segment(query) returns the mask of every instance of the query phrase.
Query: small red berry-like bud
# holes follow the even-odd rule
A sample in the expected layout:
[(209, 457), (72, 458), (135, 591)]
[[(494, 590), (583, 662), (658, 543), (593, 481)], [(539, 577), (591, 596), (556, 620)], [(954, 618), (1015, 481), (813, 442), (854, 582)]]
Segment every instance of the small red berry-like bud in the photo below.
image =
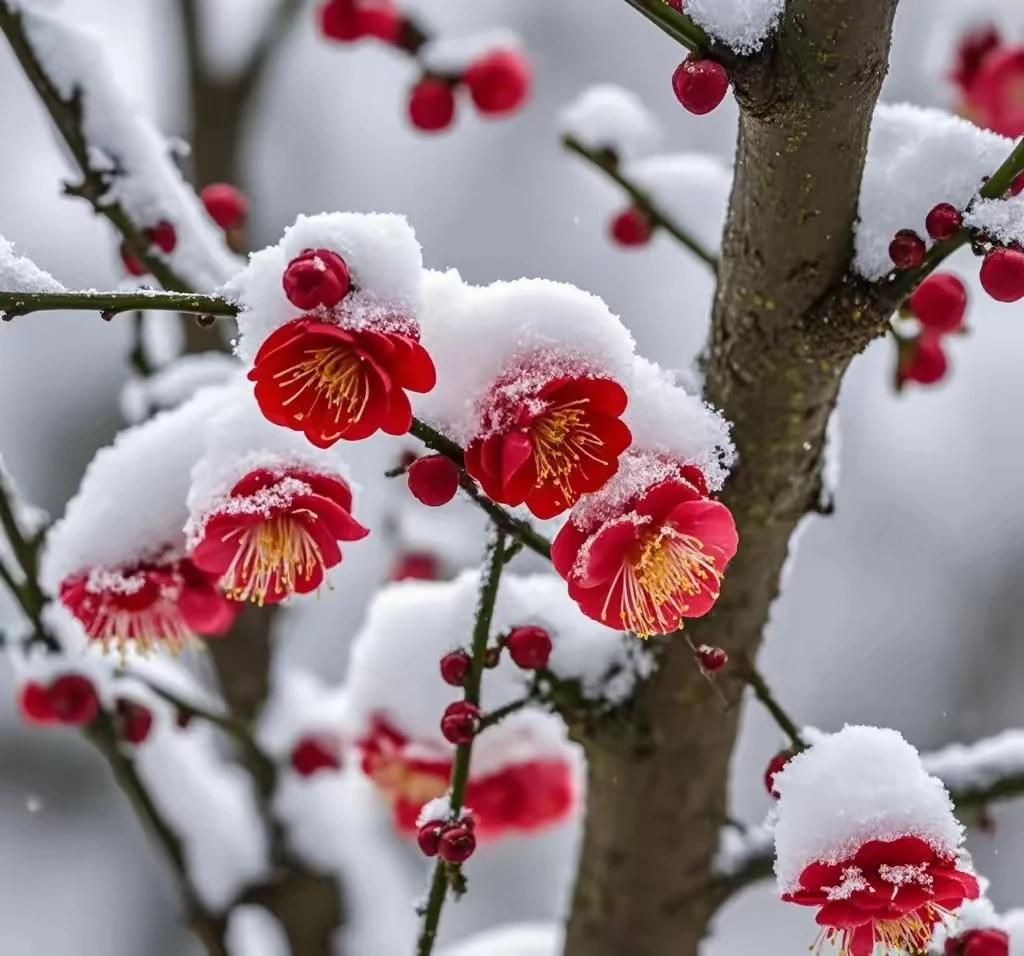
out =
[(615, 243), (627, 247), (644, 246), (650, 239), (654, 228), (645, 212), (637, 207), (629, 207), (618, 214), (612, 219), (609, 225), (609, 234)]
[(919, 266), (923, 260), (926, 249), (924, 240), (912, 230), (904, 229), (897, 232), (889, 247), (890, 258), (897, 268), (904, 269), (913, 268)]
[(778, 753), (772, 758), (767, 767), (764, 776), (764, 780), (765, 786), (768, 792), (773, 798), (778, 799), (779, 795), (775, 789), (775, 779), (779, 772), (785, 767), (795, 754), (794, 750), (785, 750)]
[(408, 553), (400, 556), (393, 568), (390, 576), (392, 581), (413, 580), (437, 580), (439, 576), (439, 569), (438, 562), (435, 556), (425, 553)]
[(459, 701), (451, 704), (447, 707), (442, 717), (440, 726), (442, 734), (449, 742), (458, 745), (467, 744), (472, 740), (478, 728), (480, 713), (479, 708), (469, 702)]
[(179, 708), (175, 715), (175, 723), (178, 728), (182, 730), (187, 729), (193, 721), (193, 714), (186, 710)]
[(400, 34), (402, 23), (400, 14), (386, 0), (329, 0), (320, 8), (320, 28), (325, 37), (341, 42), (350, 42), (366, 37), (374, 37), (389, 42), (394, 42)]
[(500, 50), (491, 53), (470, 64), (463, 75), (463, 80), (477, 109), (483, 114), (501, 114), (516, 110), (524, 103), (529, 94), (532, 80), (530, 66), (521, 54), (514, 50)]
[(148, 737), (153, 725), (153, 715), (149, 709), (126, 699), (122, 698), (117, 700), (115, 712), (118, 732), (122, 739), (129, 743), (136, 745), (143, 743)]
[(290, 757), (292, 767), (300, 776), (308, 777), (325, 770), (338, 770), (341, 766), (341, 760), (339, 743), (335, 738), (324, 735), (313, 735), (302, 738), (293, 748)]
[(458, 467), (448, 457), (439, 454), (420, 458), (411, 464), (407, 471), (407, 478), (410, 491), (419, 501), (428, 506), (437, 507), (448, 503), (455, 495), (458, 489), (459, 477)]
[(201, 189), (200, 198), (208, 214), (224, 232), (239, 228), (248, 216), (248, 200), (240, 190), (228, 183), (212, 183)]
[(683, 12), (683, 0), (666, 0), (668, 5), (679, 12)]
[(146, 266), (140, 258), (131, 251), (126, 242), (122, 242), (120, 249), (120, 255), (124, 269), (130, 275), (136, 277), (140, 277), (147, 274), (148, 270)]
[(1011, 184), (1009, 191), (1012, 196), (1018, 196), (1024, 189), (1024, 172), (1021, 172), (1016, 176)]
[(92, 682), (82, 675), (70, 674), (58, 677), (48, 688), (48, 694), (55, 717), (61, 723), (76, 726), (83, 726), (92, 722), (97, 716), (99, 709), (99, 700)]
[(351, 277), (345, 259), (329, 249), (308, 249), (289, 263), (283, 274), (282, 283), (286, 296), (293, 305), (302, 310), (310, 310), (320, 306), (329, 308), (335, 306), (347, 295), (351, 288)]
[(462, 686), (471, 668), (471, 658), (465, 651), (459, 650), (448, 653), (440, 659), (440, 670), (442, 678), (447, 684), (454, 686)]
[(165, 221), (161, 221), (146, 233), (152, 244), (165, 253), (169, 253), (173, 251), (176, 246), (177, 238), (174, 226), (169, 222)]
[(963, 283), (956, 275), (949, 273), (934, 273), (923, 280), (910, 298), (909, 308), (922, 325), (937, 332), (948, 333), (959, 330), (962, 326), (967, 304), (967, 292)]
[(521, 668), (529, 670), (535, 670), (547, 667), (552, 649), (552, 641), (547, 631), (539, 627), (533, 626), (514, 627), (509, 634), (506, 641), (509, 653), (515, 664)]
[(989, 928), (970, 930), (955, 938), (947, 940), (944, 949), (946, 956), (1009, 956), (1009, 937), (1005, 931)]
[(40, 724), (53, 723), (58, 719), (46, 687), (38, 683), (30, 681), (26, 683), (21, 687), (18, 698), (18, 707), (23, 718), (29, 723)]
[(420, 827), (417, 832), (417, 843), (422, 853), (430, 858), (438, 854), (441, 837), (445, 827), (445, 822), (437, 820), (432, 820)]
[(445, 80), (428, 77), (419, 81), (410, 91), (407, 108), (409, 118), (414, 127), (422, 131), (433, 132), (444, 130), (450, 126), (455, 116), (455, 100), (452, 88)]
[(920, 335), (910, 346), (902, 358), (897, 373), (897, 377), (900, 384), (910, 381), (925, 385), (934, 384), (944, 378), (948, 371), (948, 360), (943, 348), (940, 334), (931, 329), (925, 328)]
[(930, 237), (936, 240), (944, 240), (953, 236), (960, 228), (962, 224), (962, 215), (956, 207), (949, 203), (941, 203), (933, 207), (926, 217), (926, 228)]
[(1014, 249), (1000, 247), (993, 249), (986, 254), (980, 270), (980, 278), (982, 286), (991, 297), (1001, 302), (1015, 302), (1024, 297), (1024, 252)]
[(680, 104), (688, 111), (697, 115), (703, 115), (712, 111), (722, 102), (728, 90), (730, 82), (728, 74), (723, 66), (715, 61), (690, 55), (676, 69), (672, 78), (673, 89)]
[(361, 36), (375, 38), (388, 43), (394, 43), (399, 37), (402, 27), (402, 17), (389, 3), (383, 2), (376, 3), (367, 2), (359, 8), (357, 15), (357, 23)]
[(471, 825), (467, 825), (465, 820), (446, 827), (440, 837), (438, 852), (442, 859), (450, 863), (461, 864), (471, 857), (476, 847), (476, 839)]
[(709, 673), (715, 673), (723, 668), (728, 662), (728, 655), (724, 649), (703, 644), (696, 648), (695, 652), (698, 660), (703, 670)]

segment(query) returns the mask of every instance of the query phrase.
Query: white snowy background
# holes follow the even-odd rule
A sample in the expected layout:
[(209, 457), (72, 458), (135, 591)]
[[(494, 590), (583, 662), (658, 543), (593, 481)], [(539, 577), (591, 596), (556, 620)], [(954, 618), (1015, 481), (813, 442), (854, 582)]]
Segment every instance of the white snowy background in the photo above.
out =
[[(485, 124), (466, 112), (450, 135), (424, 139), (406, 129), (402, 106), (412, 70), (405, 59), (370, 43), (351, 50), (322, 42), (307, 15), (269, 76), (249, 136), (242, 184), (253, 199), (252, 244), (272, 243), (297, 213), (339, 209), (403, 212), (414, 222), (429, 267), (457, 267), (468, 282), (534, 275), (566, 280), (599, 294), (630, 324), (641, 352), (686, 369), (704, 340), (711, 288), (707, 270), (665, 237), (634, 254), (614, 249), (604, 240), (607, 216), (622, 204), (618, 192), (559, 148), (557, 114), (584, 86), (611, 81), (631, 88), (668, 126), (667, 149), (707, 152), (728, 163), (734, 142), (735, 107), (730, 103), (706, 118), (680, 111), (668, 85), (680, 49), (617, 0), (423, 0), (408, 3), (441, 31), (508, 26), (520, 32), (536, 67), (536, 92), (528, 108), (514, 119)], [(762, 660), (767, 675), (798, 720), (829, 730), (851, 721), (894, 726), (922, 750), (1024, 724), (1024, 699), (1015, 688), (1024, 657), (1018, 610), (1024, 575), (1024, 512), (1021, 508), (1024, 308), (998, 305), (980, 294), (969, 254), (958, 271), (971, 281), (970, 335), (952, 343), (952, 379), (940, 389), (891, 393), (892, 344), (881, 340), (853, 364), (840, 409), (841, 471), (836, 514), (806, 527), (773, 617)], [(0, 695), (0, 915), (5, 953), (92, 956), (193, 953), (192, 943), (178, 926), (173, 884), (97, 758), (72, 734), (20, 726), (7, 691)], [(0, 328), (0, 454), (35, 503), (59, 514), (95, 448), (119, 427), (118, 395), (127, 373), (127, 323), (102, 324), (95, 315), (44, 314)], [(0, 231), (68, 286), (112, 287), (120, 276), (111, 231), (82, 204), (59, 195), (66, 166), (43, 112), (4, 45), (0, 45)], [(65, 11), (103, 31), (123, 86), (172, 134), (188, 134), (176, 5), (168, 0), (64, 0)], [(541, 838), (507, 841), (480, 865), (470, 897), (444, 914), (449, 941), (506, 921), (551, 919), (562, 911), (573, 835), (565, 828)], [(367, 593), (385, 572), (384, 535), (375, 535), (334, 575), (334, 593), (289, 615), (279, 642), (279, 659), (338, 679), (345, 671), (348, 642), (361, 621)], [(964, 6), (951, 0), (902, 0), (887, 99), (941, 106), (949, 101), (937, 64), (948, 32), (944, 23)], [(766, 883), (734, 899), (721, 913), (706, 948), (709, 956), (802, 951), (814, 934), (809, 912), (776, 902), (774, 884)], [(389, 921), (397, 901), (420, 893), (424, 867), (415, 853), (389, 839), (381, 808), (370, 791), (349, 801), (366, 815), (346, 823), (368, 849), (361, 862), (398, 890), (364, 900)], [(1024, 851), (1021, 807), (997, 806), (995, 835), (972, 831), (968, 843), (1000, 906), (1021, 905), (1018, 862)], [(761, 709), (750, 708), (734, 763), (734, 816), (756, 822), (768, 808), (760, 774), (781, 741)], [(216, 22), (216, 58), (228, 64), (247, 41), (267, 0), (205, 0)], [(357, 517), (378, 525), (384, 506), (377, 475), (393, 461), (397, 442), (373, 441), (349, 452), (364, 492)], [(274, 953), (271, 933), (255, 913), (236, 933)], [(261, 956), (251, 941), (243, 956)]]

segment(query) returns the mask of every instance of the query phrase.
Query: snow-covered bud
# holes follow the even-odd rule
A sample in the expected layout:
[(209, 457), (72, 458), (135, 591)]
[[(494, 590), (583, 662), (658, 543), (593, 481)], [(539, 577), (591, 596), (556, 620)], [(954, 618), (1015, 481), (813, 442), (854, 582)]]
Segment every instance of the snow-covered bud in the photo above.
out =
[(351, 290), (351, 276), (345, 260), (334, 251), (320, 248), (306, 250), (289, 263), (282, 276), (282, 284), (289, 301), (298, 308), (307, 311), (320, 307), (331, 308), (337, 305)]

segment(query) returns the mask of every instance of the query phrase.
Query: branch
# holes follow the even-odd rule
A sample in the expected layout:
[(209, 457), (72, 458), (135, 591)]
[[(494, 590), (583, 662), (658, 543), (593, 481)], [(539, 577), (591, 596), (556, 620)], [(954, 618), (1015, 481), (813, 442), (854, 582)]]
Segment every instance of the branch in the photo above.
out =
[[(504, 533), (497, 528), (492, 528), (481, 570), (479, 600), (471, 644), (471, 666), (464, 685), (464, 700), (479, 707), (481, 682), (490, 629), (502, 571), (505, 565), (503, 558)], [(422, 912), (423, 922), (417, 946), (417, 956), (428, 956), (432, 953), (441, 914), (449, 886), (458, 887), (462, 882), (461, 865), (448, 863), (439, 858), (436, 863), (427, 901)], [(460, 819), (469, 777), (474, 737), (467, 743), (458, 746), (451, 773), (448, 819), (453, 822)]]
[(717, 267), (717, 257), (688, 232), (673, 221), (656, 203), (649, 194), (634, 183), (622, 172), (617, 158), (605, 151), (592, 150), (569, 133), (562, 136), (562, 144), (567, 150), (580, 156), (615, 182), (630, 196), (633, 205), (643, 212), (652, 225), (663, 229), (714, 271)]
[(74, 291), (55, 293), (0, 292), (0, 310), (4, 320), (9, 321), (20, 316), (42, 311), (83, 310), (99, 311), (108, 320), (122, 312), (153, 310), (193, 314), (202, 316), (235, 317), (239, 308), (225, 299), (215, 296), (173, 291), (139, 290), (137, 291), (115, 292)]
[(670, 7), (665, 0), (625, 0), (630, 6), (668, 35), (691, 51), (704, 56), (712, 56), (724, 63), (732, 59), (730, 55), (715, 44), (708, 35), (687, 16)]
[(766, 680), (745, 654), (734, 659), (733, 675), (750, 687), (755, 696), (763, 705), (789, 740), (795, 750), (801, 751), (807, 748), (807, 744), (804, 740), (796, 723), (788, 714), (775, 697)]

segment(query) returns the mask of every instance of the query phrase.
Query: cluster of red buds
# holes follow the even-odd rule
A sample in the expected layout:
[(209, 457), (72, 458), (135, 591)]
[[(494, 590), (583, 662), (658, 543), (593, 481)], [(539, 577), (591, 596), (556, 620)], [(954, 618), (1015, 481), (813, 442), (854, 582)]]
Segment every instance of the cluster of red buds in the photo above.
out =
[[(98, 718), (101, 708), (100, 699), (92, 681), (85, 675), (71, 673), (59, 675), (47, 684), (29, 680), (20, 689), (18, 703), (20, 713), (27, 722), (38, 725), (60, 724), (75, 727), (87, 727)], [(144, 705), (120, 696), (115, 702), (113, 717), (114, 728), (120, 740), (133, 745), (142, 744), (149, 737), (154, 721), (152, 712)]]
[(342, 765), (340, 740), (336, 736), (327, 734), (312, 734), (301, 737), (294, 745), (290, 754), (290, 763), (294, 772), (303, 777), (309, 777), (324, 771), (336, 771), (341, 769)]
[(460, 864), (469, 859), (476, 849), (476, 841), (473, 816), (468, 814), (456, 821), (440, 820), (430, 820), (419, 827), (417, 834), (417, 843), (421, 851), (428, 857), (438, 856), (447, 863)]
[[(513, 662), (522, 669), (534, 671), (544, 669), (548, 666), (552, 649), (551, 637), (545, 629), (535, 626), (519, 626), (513, 628), (499, 640), (497, 647), (490, 649), (485, 658), (485, 667), (495, 667), (499, 663), (501, 652), (506, 649)], [(463, 686), (472, 666), (470, 655), (465, 650), (455, 650), (443, 656), (440, 662), (440, 671), (442, 679), (451, 686)], [(459, 705), (451, 705), (450, 709)]]

